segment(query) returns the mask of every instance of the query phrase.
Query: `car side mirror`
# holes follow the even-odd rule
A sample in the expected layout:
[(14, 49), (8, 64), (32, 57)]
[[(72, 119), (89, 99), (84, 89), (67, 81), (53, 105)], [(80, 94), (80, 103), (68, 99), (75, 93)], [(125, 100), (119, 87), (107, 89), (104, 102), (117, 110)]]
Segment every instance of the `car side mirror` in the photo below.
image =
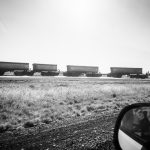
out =
[(116, 150), (149, 150), (150, 148), (150, 103), (138, 103), (130, 105), (122, 109), (117, 119), (114, 130), (113, 140)]

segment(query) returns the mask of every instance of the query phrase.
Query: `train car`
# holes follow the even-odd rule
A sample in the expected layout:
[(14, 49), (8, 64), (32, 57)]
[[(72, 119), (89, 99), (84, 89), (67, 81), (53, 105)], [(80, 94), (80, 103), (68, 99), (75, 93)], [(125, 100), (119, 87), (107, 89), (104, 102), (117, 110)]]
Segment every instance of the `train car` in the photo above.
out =
[(33, 72), (35, 73), (36, 72), (40, 72), (42, 76), (55, 76), (59, 75), (59, 71), (57, 69), (57, 65), (55, 64), (41, 64), (36, 63), (32, 64), (33, 66)]
[(79, 66), (71, 65), (67, 65), (67, 72), (64, 72), (63, 75), (66, 76), (79, 76), (83, 74), (84, 74), (89, 77), (91, 76), (92, 77), (100, 76), (102, 74), (98, 73), (98, 69), (100, 69), (96, 66)]
[(8, 71), (13, 72), (14, 72), (15, 75), (20, 75), (18, 74), (23, 75), (27, 75), (29, 71), (29, 63), (14, 62), (5, 62), (1, 61), (0, 64), (0, 75), (4, 75), (4, 73)]
[(135, 68), (121, 67), (111, 67), (110, 69), (111, 71), (112, 72), (107, 75), (110, 77), (114, 77), (121, 78), (123, 74), (124, 75), (127, 75), (132, 78), (141, 78), (139, 77), (144, 78), (145, 77), (146, 79), (146, 74), (145, 76), (142, 72), (142, 68)]

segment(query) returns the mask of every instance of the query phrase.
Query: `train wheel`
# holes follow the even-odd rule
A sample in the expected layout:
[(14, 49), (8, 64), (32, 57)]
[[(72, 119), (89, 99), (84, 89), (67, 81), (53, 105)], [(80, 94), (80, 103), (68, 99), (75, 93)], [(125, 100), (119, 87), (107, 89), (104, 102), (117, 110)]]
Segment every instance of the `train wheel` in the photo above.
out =
[(16, 76), (22, 76), (27, 75), (23, 72), (15, 71), (14, 74)]
[(29, 76), (33, 76), (34, 74), (34, 72), (27, 72), (26, 75)]

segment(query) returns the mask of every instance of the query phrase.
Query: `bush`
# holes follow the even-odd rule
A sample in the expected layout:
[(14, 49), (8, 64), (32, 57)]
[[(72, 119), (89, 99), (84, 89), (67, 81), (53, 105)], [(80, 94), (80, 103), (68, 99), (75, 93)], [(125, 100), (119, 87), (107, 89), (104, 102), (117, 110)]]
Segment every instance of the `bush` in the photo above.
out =
[(69, 105), (72, 105), (74, 103), (71, 101), (70, 100)]
[(76, 113), (76, 116), (79, 117), (81, 115), (78, 113)]
[(43, 119), (42, 122), (46, 124), (50, 124), (51, 122), (51, 120), (47, 119)]
[(2, 120), (6, 120), (8, 117), (9, 116), (5, 113), (2, 113), (4, 114), (0, 114), (2, 115), (0, 116)]
[(105, 106), (98, 106), (97, 109), (105, 109)]
[(74, 103), (80, 103), (80, 101), (78, 100), (74, 100)]
[(80, 110), (81, 108), (81, 106), (79, 105), (77, 105), (75, 106), (77, 110)]
[(24, 122), (24, 126), (23, 124), (24, 128), (28, 128), (33, 127), (35, 126), (33, 122), (29, 121), (25, 123)]
[(28, 86), (33, 89), (36, 87), (33, 85)]
[(4, 133), (6, 131), (6, 127), (4, 125), (0, 125), (0, 133)]
[(112, 95), (113, 99), (114, 98), (117, 96), (114, 92)]
[(0, 133), (3, 133), (9, 130), (13, 130), (14, 129), (12, 125), (8, 124), (3, 124), (1, 125), (0, 126)]
[(87, 111), (89, 111), (89, 112), (94, 110), (95, 108), (92, 106), (87, 106), (86, 109), (87, 107)]
[(95, 97), (95, 98), (92, 99), (97, 100), (99, 99)]
[(58, 103), (61, 105), (64, 105), (64, 103), (62, 102)]

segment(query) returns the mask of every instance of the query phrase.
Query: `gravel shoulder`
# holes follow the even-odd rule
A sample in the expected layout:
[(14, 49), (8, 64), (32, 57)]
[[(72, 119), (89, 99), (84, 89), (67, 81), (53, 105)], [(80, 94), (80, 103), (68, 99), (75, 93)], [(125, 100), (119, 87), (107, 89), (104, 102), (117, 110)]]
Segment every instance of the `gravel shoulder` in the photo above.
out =
[(81, 149), (114, 149), (112, 141), (113, 130), (116, 118), (116, 114), (111, 114), (113, 115), (100, 116), (96, 116), (92, 118), (87, 118), (83, 120), (78, 121), (78, 123), (75, 123), (75, 120), (71, 122), (61, 124), (57, 124), (56, 127), (48, 126), (42, 126), (37, 128), (33, 128), (27, 131), (27, 130), (22, 133), (20, 132), (21, 133), (14, 132), (11, 136), (7, 133), (3, 134), (0, 135), (0, 149), (6, 150), (5, 149), (17, 150), (22, 149), (22, 150), (29, 149), (40, 149), (44, 150), (57, 149), (64, 149), (69, 150), (76, 149), (80, 150)]

